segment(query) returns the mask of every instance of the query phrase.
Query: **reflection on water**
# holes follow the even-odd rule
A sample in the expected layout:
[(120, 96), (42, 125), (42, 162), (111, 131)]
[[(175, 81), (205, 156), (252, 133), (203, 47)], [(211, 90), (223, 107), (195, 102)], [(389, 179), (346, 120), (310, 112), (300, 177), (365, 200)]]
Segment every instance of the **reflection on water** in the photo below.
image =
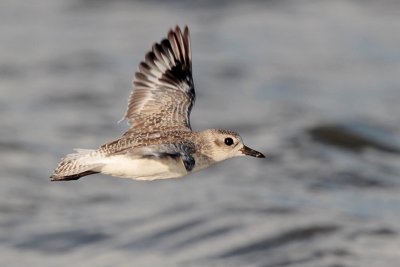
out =
[[(400, 25), (399, 3), (387, 1), (384, 6), (360, 1), (345, 2), (275, 1), (185, 3), (174, 1), (168, 5), (154, 1), (146, 3), (134, 1), (69, 1), (59, 0), (34, 3), (5, 1), (0, 9), (0, 101), (0, 170), (0, 266), (285, 266), (398, 266), (400, 205), (399, 188), (400, 115), (399, 36), (391, 30)], [(72, 151), (73, 147), (92, 148), (118, 137), (126, 128), (125, 123), (117, 124), (125, 110), (132, 74), (153, 42), (162, 38), (174, 24), (187, 24), (191, 27), (197, 101), (192, 116), (194, 129), (217, 127), (238, 130), (249, 147), (256, 147), (269, 156), (263, 161), (247, 158), (233, 159), (183, 179), (145, 183), (95, 175), (75, 182), (51, 183), (48, 178), (60, 157)]]

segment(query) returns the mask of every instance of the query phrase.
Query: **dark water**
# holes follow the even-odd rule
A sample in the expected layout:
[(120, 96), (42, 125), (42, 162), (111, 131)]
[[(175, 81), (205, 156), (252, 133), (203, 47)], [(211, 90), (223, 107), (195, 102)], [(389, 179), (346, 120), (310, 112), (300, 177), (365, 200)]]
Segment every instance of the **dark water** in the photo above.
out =
[[(222, 1), (190, 2), (173, 1), (168, 5), (153, 1), (42, 1), (1, 1), (0, 9), (0, 266), (250, 266), (254, 267), (309, 266), (400, 266), (400, 34), (400, 1), (255, 1), (246, 3)], [(191, 27), (197, 102), (192, 115), (194, 129), (217, 127), (238, 130), (248, 145), (266, 153), (268, 159), (237, 158), (182, 179), (145, 183), (94, 175), (76, 182), (51, 183), (48, 178), (60, 157), (75, 148), (93, 148), (120, 135), (126, 128), (125, 123), (117, 124), (125, 110), (132, 74), (153, 42), (161, 39), (174, 24), (187, 24)]]

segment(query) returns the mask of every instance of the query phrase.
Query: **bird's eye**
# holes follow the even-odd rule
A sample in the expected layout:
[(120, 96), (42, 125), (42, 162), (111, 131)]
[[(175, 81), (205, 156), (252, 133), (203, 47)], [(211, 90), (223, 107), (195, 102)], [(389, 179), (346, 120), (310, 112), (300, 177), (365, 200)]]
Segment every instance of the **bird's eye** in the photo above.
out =
[(225, 138), (224, 142), (227, 146), (231, 146), (233, 143), (233, 139), (229, 137), (227, 138)]

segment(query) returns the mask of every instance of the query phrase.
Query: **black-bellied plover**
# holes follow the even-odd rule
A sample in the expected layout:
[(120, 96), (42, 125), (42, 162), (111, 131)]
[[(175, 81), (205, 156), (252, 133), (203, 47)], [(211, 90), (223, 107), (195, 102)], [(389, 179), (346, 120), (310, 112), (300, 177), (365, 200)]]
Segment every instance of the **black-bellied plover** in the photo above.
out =
[(76, 180), (84, 176), (97, 173), (101, 173), (118, 177), (145, 180), (165, 179), (184, 176), (192, 172), (200, 170), (220, 161), (237, 156), (247, 155), (260, 158), (265, 158), (263, 154), (244, 145), (240, 136), (233, 131), (217, 129), (209, 129), (198, 132), (192, 131), (190, 124), (190, 113), (195, 101), (195, 93), (192, 75), (191, 50), (189, 31), (186, 26), (183, 33), (178, 26), (168, 32), (168, 36), (159, 43), (154, 44), (151, 51), (146, 54), (144, 61), (140, 63), (139, 69), (135, 74), (133, 83), (134, 87), (128, 102), (128, 108), (124, 117), (128, 120), (130, 128), (121, 138), (103, 145), (97, 149), (76, 149), (76, 153), (70, 154), (61, 160), (51, 177), (53, 181), (70, 180)]

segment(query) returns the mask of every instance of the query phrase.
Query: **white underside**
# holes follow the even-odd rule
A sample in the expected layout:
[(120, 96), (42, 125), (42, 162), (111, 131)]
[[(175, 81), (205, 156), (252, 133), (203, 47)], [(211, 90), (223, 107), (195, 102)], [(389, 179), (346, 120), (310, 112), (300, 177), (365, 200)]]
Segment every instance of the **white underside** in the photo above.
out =
[(123, 155), (116, 155), (102, 158), (96, 161), (102, 165), (92, 170), (108, 175), (124, 178), (129, 178), (139, 180), (147, 180), (164, 179), (180, 177), (188, 174), (181, 160), (177, 160), (172, 158), (164, 158), (160, 159), (156, 158), (134, 158)]

